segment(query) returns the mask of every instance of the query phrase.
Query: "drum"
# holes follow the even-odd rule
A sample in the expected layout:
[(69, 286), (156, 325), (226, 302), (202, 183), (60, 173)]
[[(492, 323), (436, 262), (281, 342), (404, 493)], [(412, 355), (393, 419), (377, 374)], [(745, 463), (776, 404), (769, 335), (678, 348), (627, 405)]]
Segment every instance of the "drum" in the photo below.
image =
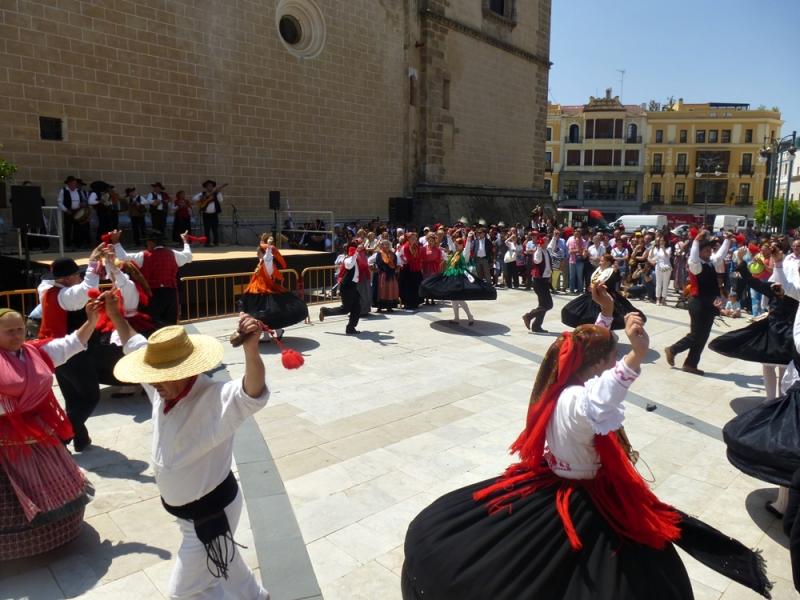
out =
[(88, 206), (80, 206), (73, 214), (73, 221), (79, 224), (84, 224), (90, 221), (91, 216), (91, 212)]

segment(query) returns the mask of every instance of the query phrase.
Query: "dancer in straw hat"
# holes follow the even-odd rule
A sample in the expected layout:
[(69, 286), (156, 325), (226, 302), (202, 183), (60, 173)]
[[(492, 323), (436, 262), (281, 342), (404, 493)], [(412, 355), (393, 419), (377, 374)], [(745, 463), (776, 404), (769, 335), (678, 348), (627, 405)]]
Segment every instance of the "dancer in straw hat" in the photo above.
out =
[(258, 320), (241, 313), (239, 326), (245, 358), (245, 372), (243, 378), (223, 383), (214, 381), (204, 373), (217, 366), (223, 358), (223, 346), (215, 338), (203, 335), (189, 335), (182, 326), (167, 326), (153, 333), (148, 340), (135, 332), (120, 313), (117, 295), (105, 293), (106, 312), (116, 327), (126, 353), (113, 370), (119, 381), (142, 383), (153, 406), (153, 462), (156, 481), (166, 510), (176, 517), (183, 536), (170, 582), (170, 598), (220, 598), (265, 599), (269, 597), (237, 551), (234, 536), (241, 513), (243, 500), (231, 470), (234, 433), (244, 420), (266, 405), (269, 395), (265, 380), (265, 368), (258, 350), (261, 329)]

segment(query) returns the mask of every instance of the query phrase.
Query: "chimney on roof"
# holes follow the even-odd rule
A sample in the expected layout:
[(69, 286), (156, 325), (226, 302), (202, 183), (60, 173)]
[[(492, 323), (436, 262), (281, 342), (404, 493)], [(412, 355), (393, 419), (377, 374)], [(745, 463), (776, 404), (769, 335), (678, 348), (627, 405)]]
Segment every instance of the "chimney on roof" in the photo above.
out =
[(612, 92), (612, 88), (610, 87), (605, 89), (605, 97), (608, 101), (609, 100), (613, 97), (611, 96)]

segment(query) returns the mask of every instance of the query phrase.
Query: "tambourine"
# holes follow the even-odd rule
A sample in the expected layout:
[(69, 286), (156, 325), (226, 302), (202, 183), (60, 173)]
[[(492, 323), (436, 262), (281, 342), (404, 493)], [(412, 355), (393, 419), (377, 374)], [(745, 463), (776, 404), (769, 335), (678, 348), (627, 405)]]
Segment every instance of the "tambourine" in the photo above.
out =
[(73, 220), (80, 224), (84, 224), (90, 220), (91, 214), (89, 207), (85, 206), (80, 206), (73, 214)]
[(598, 268), (594, 272), (591, 277), (591, 283), (594, 285), (602, 284), (606, 282), (612, 275), (614, 271), (613, 267), (609, 267), (602, 270)]

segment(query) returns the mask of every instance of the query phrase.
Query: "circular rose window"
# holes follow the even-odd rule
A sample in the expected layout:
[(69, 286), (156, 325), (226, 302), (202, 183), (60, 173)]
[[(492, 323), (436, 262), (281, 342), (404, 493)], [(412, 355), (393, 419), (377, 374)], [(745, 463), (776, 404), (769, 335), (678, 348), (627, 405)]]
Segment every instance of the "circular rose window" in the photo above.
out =
[(313, 58), (319, 55), (324, 47), (326, 36), (325, 22), (321, 11), (313, 0), (279, 0), (276, 10), (276, 24), (280, 38), (285, 47), (293, 54), (301, 58)]

